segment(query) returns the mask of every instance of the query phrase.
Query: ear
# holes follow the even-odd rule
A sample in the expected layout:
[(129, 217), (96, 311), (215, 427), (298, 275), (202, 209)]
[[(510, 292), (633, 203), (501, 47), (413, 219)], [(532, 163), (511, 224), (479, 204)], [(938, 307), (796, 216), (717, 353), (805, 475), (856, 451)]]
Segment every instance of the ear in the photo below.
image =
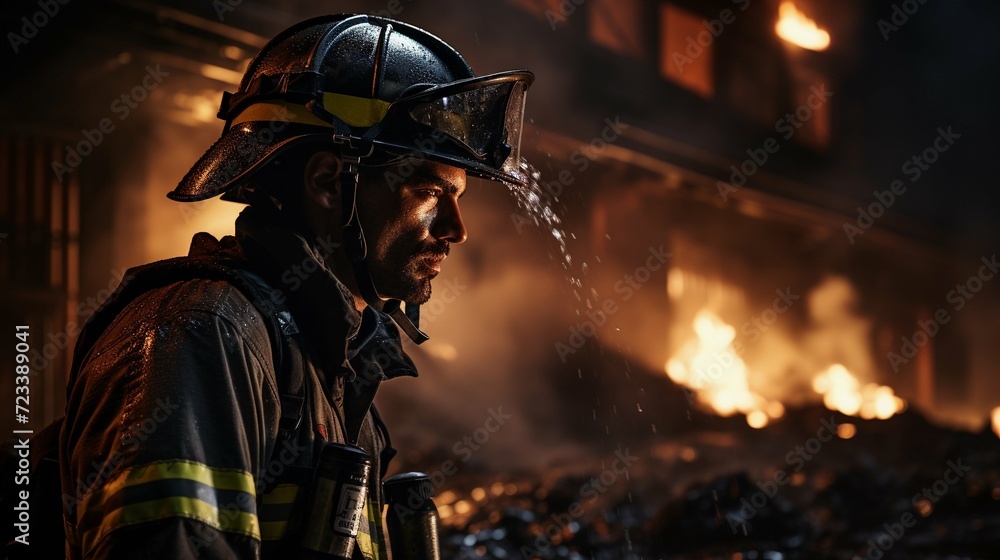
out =
[(307, 197), (321, 207), (328, 209), (334, 209), (339, 205), (340, 195), (340, 176), (342, 169), (342, 158), (330, 151), (318, 151), (307, 160), (304, 170), (304, 192)]

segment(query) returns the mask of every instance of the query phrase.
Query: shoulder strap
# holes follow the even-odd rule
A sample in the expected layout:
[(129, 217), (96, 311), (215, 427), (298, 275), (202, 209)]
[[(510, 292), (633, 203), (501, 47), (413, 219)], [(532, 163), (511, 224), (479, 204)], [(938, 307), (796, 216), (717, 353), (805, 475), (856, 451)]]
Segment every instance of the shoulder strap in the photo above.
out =
[(299, 336), (300, 332), (289, 310), (275, 298), (270, 296), (274, 291), (260, 276), (246, 269), (238, 269), (238, 274), (242, 275), (260, 297), (251, 300), (263, 317), (271, 319), (272, 326), (277, 328), (277, 335), (272, 331), (272, 343), (279, 342), (276, 346), (274, 363), (277, 376), (281, 413), (278, 436), (274, 448), (275, 454), (284, 448), (284, 444), (293, 438), (301, 423), (305, 399), (305, 385), (304, 366), (302, 354), (291, 347), (293, 340)]
[(380, 479), (385, 478), (391, 461), (397, 454), (397, 450), (393, 448), (388, 428), (378, 412), (377, 408), (373, 402), (370, 410), (376, 427), (381, 434), (384, 440), (384, 446), (380, 455)]

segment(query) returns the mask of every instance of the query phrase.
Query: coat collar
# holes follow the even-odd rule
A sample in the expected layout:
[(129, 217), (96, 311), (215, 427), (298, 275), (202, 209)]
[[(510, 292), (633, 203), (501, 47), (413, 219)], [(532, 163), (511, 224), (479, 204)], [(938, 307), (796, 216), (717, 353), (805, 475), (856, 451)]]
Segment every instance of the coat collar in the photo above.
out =
[[(391, 378), (404, 375), (416, 376), (416, 367), (403, 351), (399, 332), (389, 317), (369, 307), (362, 314), (355, 309), (353, 295), (326, 265), (337, 245), (333, 243), (308, 242), (305, 237), (289, 228), (269, 220), (253, 207), (247, 207), (236, 220), (236, 238), (227, 237), (216, 243), (216, 250), (238, 250), (254, 272), (262, 276), (272, 288), (272, 298), (288, 307), (326, 375), (356, 371), (363, 368), (369, 376), (378, 368), (378, 378)], [(196, 252), (192, 243), (192, 256)]]

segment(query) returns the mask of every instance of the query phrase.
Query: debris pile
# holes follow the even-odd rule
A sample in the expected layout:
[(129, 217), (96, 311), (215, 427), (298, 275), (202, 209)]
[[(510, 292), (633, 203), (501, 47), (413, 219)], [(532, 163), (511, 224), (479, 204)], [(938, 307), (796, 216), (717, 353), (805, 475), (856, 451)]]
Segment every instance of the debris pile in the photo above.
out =
[[(693, 425), (690, 433), (628, 442), (637, 461), (621, 477), (605, 462), (570, 473), (563, 466), (536, 473), (505, 473), (500, 480), (492, 472), (462, 472), (444, 483), (436, 500), (442, 519), (442, 545), (444, 558), (578, 559), (583, 560), (658, 558), (768, 560), (809, 559), (897, 559), (984, 560), (1000, 558), (1000, 440), (987, 427), (977, 434), (932, 426), (913, 410), (889, 421), (865, 421), (813, 407), (789, 410), (788, 418), (762, 430), (751, 430), (745, 423), (733, 422), (723, 432), (715, 421), (708, 430)], [(822, 438), (824, 417), (833, 432)]]

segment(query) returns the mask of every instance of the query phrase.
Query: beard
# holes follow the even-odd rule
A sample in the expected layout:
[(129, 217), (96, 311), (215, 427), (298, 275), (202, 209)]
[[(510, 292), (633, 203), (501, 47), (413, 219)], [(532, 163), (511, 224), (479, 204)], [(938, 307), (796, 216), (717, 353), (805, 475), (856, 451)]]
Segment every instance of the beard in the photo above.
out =
[(427, 264), (428, 257), (440, 257), (449, 253), (448, 244), (426, 243), (414, 244), (397, 241), (388, 247), (384, 256), (377, 258), (369, 265), (376, 288), (381, 296), (400, 300), (410, 304), (418, 305), (426, 303), (430, 298), (432, 291), (431, 281), (439, 273)]

